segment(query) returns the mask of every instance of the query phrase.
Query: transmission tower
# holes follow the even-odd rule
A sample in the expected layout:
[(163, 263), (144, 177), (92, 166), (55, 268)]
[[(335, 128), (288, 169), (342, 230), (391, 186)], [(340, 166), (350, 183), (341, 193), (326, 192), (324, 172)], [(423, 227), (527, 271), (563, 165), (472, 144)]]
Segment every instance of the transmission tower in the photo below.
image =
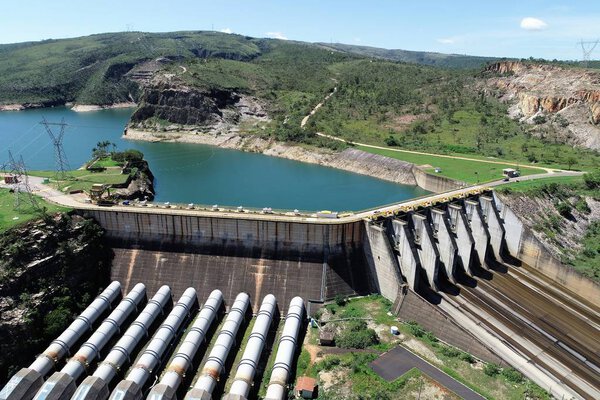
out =
[[(70, 169), (66, 155), (64, 151), (63, 142), (64, 132), (67, 125), (64, 121), (64, 117), (60, 123), (52, 123), (47, 121), (44, 117), (41, 123), (45, 128), (54, 146), (55, 154), (56, 170), (56, 174), (57, 180), (63, 180), (67, 177), (67, 173)], [(56, 134), (52, 131), (51, 126), (56, 126), (60, 128), (59, 134)]]
[(14, 210), (20, 209), (21, 203), (22, 192), (27, 196), (27, 201), (34, 210), (39, 210), (40, 208), (38, 203), (29, 184), (29, 179), (26, 167), (22, 155), (17, 162), (14, 157), (9, 149), (9, 159), (5, 167), (6, 169), (12, 177), (12, 187), (14, 195)]
[(585, 68), (587, 68), (590, 60), (591, 54), (600, 42), (600, 39), (598, 39), (594, 41), (585, 41), (581, 40), (579, 43), (581, 47), (583, 55), (583, 63), (582, 63)]

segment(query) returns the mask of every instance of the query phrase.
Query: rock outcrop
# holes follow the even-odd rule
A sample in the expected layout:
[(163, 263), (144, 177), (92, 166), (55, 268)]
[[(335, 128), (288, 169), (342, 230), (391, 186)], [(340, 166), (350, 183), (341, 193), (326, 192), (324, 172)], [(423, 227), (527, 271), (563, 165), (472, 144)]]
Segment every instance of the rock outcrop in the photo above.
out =
[[(600, 219), (600, 201), (591, 196), (579, 196), (572, 194), (566, 198), (559, 196), (553, 189), (533, 195), (529, 193), (504, 193), (500, 190), (497, 194), (501, 200), (505, 204), (516, 214), (526, 227), (530, 228), (535, 236), (550, 253), (557, 259), (567, 262), (582, 249), (583, 239), (591, 223)], [(574, 205), (578, 201), (586, 204), (586, 210), (582, 211), (575, 207), (571, 207), (568, 216), (561, 215), (557, 208), (556, 204), (566, 201)]]
[(124, 166), (123, 171), (125, 173), (129, 173), (130, 177), (124, 185), (116, 186), (111, 186), (117, 190), (112, 193), (117, 199), (124, 200), (146, 200), (153, 201), (155, 194), (154, 183), (154, 177), (146, 160), (141, 160), (139, 161), (130, 161)]
[(155, 84), (147, 86), (142, 94), (139, 107), (131, 117), (130, 126), (136, 128), (163, 131), (182, 130), (199, 130), (210, 133), (231, 131), (236, 129), (240, 122), (250, 118), (264, 120), (268, 119), (262, 103), (257, 99), (251, 96), (231, 90), (222, 90), (216, 89), (202, 90), (179, 84), (160, 82)]
[(102, 230), (95, 222), (75, 215), (58, 214), (17, 227), (0, 234), (0, 310), (0, 382), (5, 382), (17, 369), (30, 364), (48, 342), (54, 339), (108, 282), (113, 253), (104, 243)]
[(574, 68), (562, 68), (554, 65), (525, 63), (513, 61), (493, 63), (485, 69), (484, 76), (488, 76), (484, 90), (511, 104), (509, 111), (511, 116), (529, 124), (536, 125), (550, 124), (557, 130), (559, 135), (569, 144), (600, 150), (600, 72)]

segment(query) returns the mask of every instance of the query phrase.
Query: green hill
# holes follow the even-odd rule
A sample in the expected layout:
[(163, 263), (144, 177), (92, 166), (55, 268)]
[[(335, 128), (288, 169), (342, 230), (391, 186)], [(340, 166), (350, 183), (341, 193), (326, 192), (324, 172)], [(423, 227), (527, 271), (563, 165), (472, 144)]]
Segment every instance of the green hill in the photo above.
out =
[[(56, 105), (72, 102), (87, 104), (108, 104), (138, 98), (138, 86), (123, 76), (136, 65), (162, 57), (172, 61), (214, 58), (241, 61), (250, 61), (262, 56), (265, 61), (274, 48), (280, 50), (283, 46), (286, 50), (278, 52), (271, 61), (279, 62), (286, 57), (295, 56), (299, 59), (311, 61), (328, 59), (332, 61), (347, 58), (372, 57), (445, 67), (475, 67), (491, 59), (474, 57), (370, 48), (357, 46), (313, 44), (288, 41), (284, 46), (278, 40), (252, 38), (240, 35), (198, 31), (192, 32), (153, 33), (132, 32), (108, 33), (76, 38), (0, 45), (0, 104), (19, 103), (40, 103), (44, 105)], [(338, 54), (332, 57), (326, 56), (333, 48)]]
[(137, 85), (123, 77), (136, 64), (162, 57), (173, 59), (217, 57), (238, 60), (249, 60), (261, 54), (264, 41), (237, 35), (230, 35), (213, 32), (189, 32), (155, 33), (126, 32), (101, 34), (77, 38), (4, 45), (0, 45), (0, 103), (40, 103), (50, 105), (62, 104), (73, 101), (90, 104), (109, 104), (137, 97)]
[(465, 55), (418, 51), (412, 51), (396, 49), (388, 49), (365, 46), (361, 46), (336, 43), (331, 44), (323, 43), (317, 43), (324, 48), (374, 58), (379, 58), (389, 60), (448, 68), (457, 69), (478, 69), (490, 62), (497, 61), (501, 58), (495, 57), (485, 57)]

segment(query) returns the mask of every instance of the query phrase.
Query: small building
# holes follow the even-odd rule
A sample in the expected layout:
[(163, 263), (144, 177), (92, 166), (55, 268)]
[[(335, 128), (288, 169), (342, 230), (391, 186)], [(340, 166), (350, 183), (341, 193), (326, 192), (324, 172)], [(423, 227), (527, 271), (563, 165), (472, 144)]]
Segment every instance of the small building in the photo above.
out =
[(519, 171), (512, 168), (506, 168), (504, 169), (503, 170), (503, 175), (510, 178), (521, 176)]
[(441, 173), (442, 171), (443, 170), (439, 167), (436, 167), (434, 171), (437, 173)]
[(319, 344), (322, 346), (334, 346), (335, 344), (335, 335), (333, 331), (327, 329), (323, 329), (320, 331), (319, 338)]
[(300, 397), (304, 399), (313, 399), (317, 397), (317, 384), (316, 379), (304, 376), (298, 378), (295, 389), (295, 395)]

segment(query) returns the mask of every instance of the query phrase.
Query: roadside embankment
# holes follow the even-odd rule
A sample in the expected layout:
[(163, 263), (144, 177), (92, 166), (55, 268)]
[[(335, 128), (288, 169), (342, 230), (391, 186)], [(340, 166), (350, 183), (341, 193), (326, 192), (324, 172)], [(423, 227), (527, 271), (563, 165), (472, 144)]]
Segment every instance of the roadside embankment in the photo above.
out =
[(212, 145), (220, 147), (252, 152), (335, 168), (376, 178), (400, 184), (413, 185), (418, 185), (427, 190), (435, 192), (451, 190), (461, 187), (461, 183), (453, 180), (428, 174), (411, 163), (351, 148), (340, 151), (310, 148), (295, 145), (291, 145), (273, 140), (249, 135), (229, 134), (205, 134), (193, 131), (177, 132), (154, 132), (144, 131), (128, 128), (125, 133), (124, 138), (133, 140), (193, 143)]

